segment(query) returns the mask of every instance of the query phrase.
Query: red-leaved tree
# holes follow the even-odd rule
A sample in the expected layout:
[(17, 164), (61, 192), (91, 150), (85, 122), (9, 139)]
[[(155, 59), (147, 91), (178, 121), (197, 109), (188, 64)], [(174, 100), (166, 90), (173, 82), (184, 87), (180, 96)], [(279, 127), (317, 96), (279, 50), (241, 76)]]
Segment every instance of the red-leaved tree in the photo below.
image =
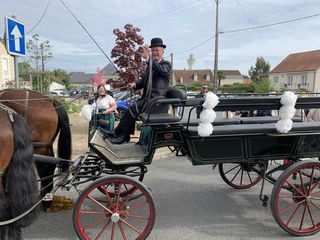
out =
[(96, 71), (96, 72), (91, 80), (91, 81), (94, 86), (98, 86), (103, 84), (104, 69), (101, 69), (101, 71), (98, 67)]
[(146, 63), (142, 58), (144, 39), (139, 33), (141, 29), (135, 27), (131, 24), (126, 24), (124, 27), (124, 33), (118, 29), (114, 29), (113, 32), (116, 36), (116, 43), (115, 47), (111, 50), (111, 56), (114, 60), (115, 65), (117, 65), (119, 72), (120, 80), (113, 83), (113, 87), (120, 87), (136, 81), (142, 74), (146, 68)]

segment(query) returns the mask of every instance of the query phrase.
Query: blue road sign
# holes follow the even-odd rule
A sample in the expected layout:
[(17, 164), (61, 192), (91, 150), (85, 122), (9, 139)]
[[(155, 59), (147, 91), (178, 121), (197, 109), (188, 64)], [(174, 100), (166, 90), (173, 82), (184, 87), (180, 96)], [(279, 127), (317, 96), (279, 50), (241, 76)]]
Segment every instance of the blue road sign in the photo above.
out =
[(25, 55), (25, 49), (26, 51), (25, 42), (25, 37), (24, 24), (20, 22), (15, 19), (12, 19), (7, 17), (5, 18), (6, 28), (6, 33), (7, 47), (8, 53), (12, 55), (23, 56)]

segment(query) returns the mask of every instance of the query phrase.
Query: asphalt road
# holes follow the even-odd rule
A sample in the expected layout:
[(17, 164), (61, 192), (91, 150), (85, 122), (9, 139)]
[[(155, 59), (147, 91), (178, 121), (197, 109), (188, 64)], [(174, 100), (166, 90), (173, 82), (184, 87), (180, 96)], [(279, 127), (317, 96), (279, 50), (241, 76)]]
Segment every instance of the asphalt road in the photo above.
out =
[[(294, 238), (282, 230), (273, 219), (269, 204), (267, 208), (262, 207), (258, 197), (260, 189), (259, 185), (247, 190), (237, 190), (230, 187), (221, 180), (217, 170), (212, 171), (211, 166), (201, 166), (193, 167), (185, 157), (169, 157), (165, 159), (153, 161), (145, 178), (144, 182), (152, 191), (156, 205), (156, 221), (153, 230), (148, 239), (169, 240), (182, 240), (247, 239), (290, 239)], [(23, 230), (24, 240), (48, 239), (52, 240), (64, 239), (73, 240), (78, 239), (73, 229), (72, 216), (72, 210), (56, 213), (42, 213), (33, 225)], [(314, 240), (320, 238), (320, 233), (312, 236), (299, 238), (299, 240)], [(62, 193), (74, 199), (78, 196), (76, 190)], [(265, 192), (270, 196), (273, 185), (267, 184)]]

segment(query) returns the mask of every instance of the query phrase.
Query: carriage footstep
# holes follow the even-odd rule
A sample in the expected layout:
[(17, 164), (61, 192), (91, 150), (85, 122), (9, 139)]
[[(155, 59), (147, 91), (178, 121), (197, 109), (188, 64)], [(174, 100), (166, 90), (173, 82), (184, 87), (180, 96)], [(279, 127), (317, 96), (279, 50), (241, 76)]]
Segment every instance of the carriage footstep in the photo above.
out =
[(74, 201), (71, 199), (63, 196), (55, 195), (54, 194), (52, 201), (50, 205), (46, 210), (46, 212), (56, 212), (66, 210), (70, 210), (74, 208)]

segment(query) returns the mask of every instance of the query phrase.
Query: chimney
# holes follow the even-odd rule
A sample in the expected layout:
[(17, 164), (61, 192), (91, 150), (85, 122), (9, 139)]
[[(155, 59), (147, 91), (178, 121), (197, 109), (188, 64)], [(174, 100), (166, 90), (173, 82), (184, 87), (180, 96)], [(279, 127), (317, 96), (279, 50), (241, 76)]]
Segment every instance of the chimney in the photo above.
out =
[(196, 60), (197, 59), (194, 59), (192, 54), (191, 53), (189, 59), (187, 59), (189, 69), (188, 67), (188, 70), (192, 70), (192, 68)]

